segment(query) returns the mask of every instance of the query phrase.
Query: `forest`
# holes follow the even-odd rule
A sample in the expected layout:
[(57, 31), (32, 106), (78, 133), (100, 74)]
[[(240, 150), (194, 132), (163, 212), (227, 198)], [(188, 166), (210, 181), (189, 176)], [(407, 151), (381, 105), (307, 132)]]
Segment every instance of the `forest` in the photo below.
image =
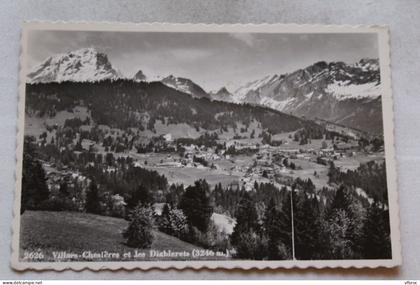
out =
[(159, 82), (135, 82), (123, 79), (114, 81), (107, 80), (93, 83), (84, 82), (82, 83), (74, 82), (26, 84), (27, 93), (26, 98), (27, 112), (41, 117), (45, 115), (52, 117), (60, 111), (71, 110), (76, 106), (83, 105), (88, 107), (91, 112), (93, 120), (98, 124), (121, 129), (136, 128), (154, 131), (155, 122), (159, 120), (169, 124), (177, 124), (184, 123), (206, 130), (227, 130), (228, 127), (237, 129), (237, 122), (242, 122), (248, 127), (254, 120), (259, 123), (261, 129), (266, 129), (272, 134), (293, 131), (303, 128), (306, 135), (312, 138), (320, 138), (324, 132), (324, 128), (309, 120), (305, 120), (264, 107), (245, 104), (236, 104), (219, 101), (211, 101), (206, 98), (194, 98), (189, 95), (168, 87)]
[[(325, 259), (391, 259), (390, 227), (386, 196), (386, 183), (377, 183), (386, 180), (384, 164), (372, 163), (362, 164), (357, 170), (342, 172), (331, 164), (328, 175), (333, 189), (317, 189), (310, 179), (295, 179), (280, 189), (271, 183), (255, 183), (251, 192), (233, 185), (226, 187), (219, 183), (212, 187), (204, 179), (199, 179), (192, 185), (169, 184), (167, 178), (157, 172), (136, 166), (130, 158), (114, 158), (112, 154), (98, 159), (99, 154), (86, 151), (64, 155), (66, 150), (56, 156), (60, 161), (65, 160), (67, 166), (78, 170), (81, 176), (75, 180), (70, 177), (62, 178), (54, 189), (48, 189), (46, 174), (42, 164), (47, 146), (38, 144), (32, 137), (26, 137), (24, 146), (21, 214), (28, 210), (61, 211), (76, 211), (123, 218), (129, 220), (129, 226), (123, 233), (128, 245), (137, 248), (149, 248), (153, 239), (152, 229), (156, 229), (190, 243), (214, 250), (232, 250), (234, 258), (274, 260), (297, 259), (302, 260)], [(236, 222), (231, 235), (217, 229), (211, 217), (214, 212), (234, 218)], [(372, 204), (355, 192), (355, 187), (362, 187), (374, 195)], [(157, 214), (154, 207), (159, 204), (164, 204), (161, 213)]]

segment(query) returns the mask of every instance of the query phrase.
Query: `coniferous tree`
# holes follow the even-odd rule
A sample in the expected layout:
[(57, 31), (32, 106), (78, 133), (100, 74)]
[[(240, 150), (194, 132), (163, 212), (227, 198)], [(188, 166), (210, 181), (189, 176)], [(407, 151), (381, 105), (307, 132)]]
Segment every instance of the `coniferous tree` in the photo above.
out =
[(349, 196), (349, 205), (348, 214), (350, 221), (348, 233), (348, 237), (350, 242), (350, 246), (353, 254), (352, 258), (358, 259), (363, 257), (363, 227), (366, 217), (367, 211), (361, 202), (361, 201), (356, 198), (353, 191), (353, 194)]
[(179, 207), (183, 211), (187, 218), (189, 224), (195, 227), (202, 232), (206, 231), (209, 225), (211, 216), (213, 213), (213, 209), (210, 204), (210, 200), (207, 193), (209, 192), (209, 186), (205, 180), (196, 181), (194, 186), (189, 186), (185, 191), (181, 199)]
[(252, 229), (246, 232), (242, 232), (238, 235), (240, 242), (234, 244), (232, 243), (236, 250), (235, 258), (243, 259), (260, 260), (266, 259), (268, 256), (268, 241), (266, 236), (260, 233), (259, 233)]
[(64, 197), (67, 197), (69, 195), (68, 186), (66, 181), (62, 181), (64, 182), (60, 183), (59, 193)]
[(257, 181), (254, 181), (254, 188), (258, 193), (259, 187), (259, 185)]
[(154, 202), (153, 201), (153, 197), (147, 187), (146, 187), (142, 184), (140, 184), (132, 194), (131, 198), (128, 201), (128, 208), (133, 208), (140, 203), (144, 205), (149, 205)]
[(128, 227), (123, 233), (123, 237), (127, 239), (127, 245), (131, 247), (138, 248), (150, 248), (151, 245), (154, 239), (153, 229), (154, 225), (153, 211), (150, 207), (146, 207), (141, 204), (138, 204), (129, 215), (130, 222)]
[(258, 222), (258, 214), (254, 204), (255, 204), (248, 192), (245, 192), (238, 206), (236, 214), (236, 224), (233, 232), (230, 238), (232, 244), (236, 250), (236, 258), (253, 259), (263, 259), (268, 255), (267, 250), (267, 239), (263, 234), (261, 226)]
[(264, 223), (264, 229), (268, 240), (267, 244), (268, 248), (268, 259), (273, 260), (277, 260), (286, 259), (289, 257), (286, 246), (282, 241), (281, 236), (282, 232), (281, 213), (276, 207), (274, 199), (270, 199), (270, 201), (266, 209)]
[(319, 245), (320, 227), (318, 221), (319, 215), (318, 202), (315, 196), (313, 196), (305, 191), (298, 197), (299, 200), (296, 204), (294, 211), (295, 255), (297, 259), (307, 260), (310, 259), (314, 259), (318, 257), (317, 252), (319, 249)]
[(392, 254), (390, 238), (389, 212), (383, 209), (375, 202), (370, 206), (368, 210), (366, 219), (363, 228), (363, 248), (364, 258), (371, 259), (388, 259), (392, 258)]
[(322, 251), (325, 259), (348, 259), (352, 258), (353, 254), (351, 250), (351, 246), (350, 241), (348, 234), (350, 226), (350, 220), (346, 211), (342, 209), (336, 209), (333, 213), (326, 222), (327, 223), (323, 226), (323, 230), (325, 234), (325, 238), (326, 244)]
[(188, 230), (188, 226), (187, 219), (182, 210), (180, 209), (175, 208), (171, 208), (168, 215), (169, 226), (171, 234), (172, 235), (181, 239), (185, 238), (187, 234)]
[(79, 139), (74, 148), (75, 151), (83, 151), (82, 142), (81, 144), (81, 139)]
[[(291, 191), (287, 191), (283, 200), (282, 203), (279, 215), (279, 220), (280, 228), (279, 236), (280, 240), (285, 246), (287, 255), (286, 258), (288, 259), (292, 258), (292, 227), (291, 204), (291, 199), (292, 195)], [(293, 196), (296, 194), (293, 192)], [(294, 189), (291, 190), (294, 191)]]
[(342, 185), (337, 189), (332, 202), (326, 211), (322, 228), (321, 239), (327, 242), (320, 244), (321, 252), (323, 252), (324, 258), (341, 259), (360, 258), (358, 251), (360, 240), (362, 221), (364, 215), (351, 193), (346, 187)]
[(96, 214), (100, 214), (101, 210), (100, 203), (100, 199), (97, 186), (95, 182), (95, 181), (92, 180), (86, 195), (86, 202), (85, 206), (86, 212)]
[(328, 183), (337, 183), (339, 179), (338, 177), (340, 173), (340, 170), (336, 168), (334, 162), (331, 161), (329, 167), (328, 176), (329, 178)]
[(342, 185), (337, 189), (331, 205), (329, 210), (329, 214), (332, 214), (333, 211), (336, 210), (342, 209), (347, 211), (349, 208), (350, 203), (348, 193), (346, 187)]
[(34, 139), (30, 137), (25, 137), (24, 144), (23, 164), (22, 171), (22, 180), (21, 203), (21, 214), (27, 209), (33, 210), (37, 209), (41, 203), (49, 198), (49, 190), (46, 181), (45, 172), (41, 164), (35, 157), (35, 148), (33, 145)]
[(254, 205), (255, 203), (251, 198), (248, 192), (245, 192), (242, 198), (239, 203), (238, 208), (235, 215), (236, 219), (236, 224), (234, 228), (234, 232), (232, 234), (231, 239), (233, 244), (240, 242), (239, 235), (243, 232), (245, 232), (252, 229), (256, 232), (260, 232), (261, 229), (258, 223), (258, 215)]
[(170, 219), (169, 215), (170, 213), (170, 207), (168, 203), (165, 203), (164, 207), (163, 207), (161, 215), (159, 218), (159, 230), (166, 233), (171, 234)]

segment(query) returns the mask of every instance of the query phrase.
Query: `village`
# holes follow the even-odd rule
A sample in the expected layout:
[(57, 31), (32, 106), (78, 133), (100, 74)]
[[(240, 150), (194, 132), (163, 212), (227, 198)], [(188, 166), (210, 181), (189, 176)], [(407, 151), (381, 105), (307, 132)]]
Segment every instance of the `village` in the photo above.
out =
[[(318, 191), (329, 187), (328, 174), (331, 161), (343, 171), (350, 169), (356, 169), (362, 163), (373, 160), (383, 160), (383, 148), (375, 152), (368, 148), (361, 148), (358, 139), (346, 136), (333, 138), (312, 139), (303, 144), (296, 140), (293, 132), (280, 134), (274, 136), (276, 143), (269, 144), (264, 141), (261, 134), (254, 137), (250, 136), (226, 135), (205, 135), (213, 140), (209, 143), (199, 143), (197, 139), (190, 139), (176, 138), (169, 132), (152, 139), (153, 147), (144, 152), (140, 152), (134, 147), (129, 150), (117, 152), (110, 149), (102, 143), (87, 139), (74, 138), (74, 145), (80, 142), (80, 150), (75, 145), (72, 152), (75, 157), (80, 160), (83, 155), (90, 157), (82, 168), (98, 167), (108, 174), (116, 173), (120, 165), (115, 161), (130, 160), (133, 166), (154, 171), (165, 176), (169, 184), (189, 186), (194, 184), (197, 179), (205, 179), (212, 188), (219, 184), (226, 188), (234, 190), (244, 189), (248, 191), (253, 191), (255, 183), (271, 184), (279, 190), (283, 188), (289, 189), (295, 179), (310, 179)], [(81, 170), (62, 163), (58, 161), (50, 160), (43, 163), (49, 189), (55, 195), (70, 191), (73, 198), (72, 204), (79, 210), (83, 209), (84, 193), (91, 181), (85, 176)], [(212, 219), (220, 230), (231, 233), (235, 223), (230, 216), (219, 213), (214, 213)], [(107, 206), (110, 212), (123, 213), (126, 203), (121, 195), (115, 194), (107, 198), (111, 206)], [(155, 210), (158, 215), (164, 204), (156, 202)], [(121, 135), (121, 131), (109, 129), (109, 134)], [(358, 189), (360, 195), (366, 195), (362, 189)]]
[[(328, 168), (331, 161), (344, 171), (348, 169), (356, 169), (362, 163), (373, 160), (383, 160), (383, 148), (375, 152), (360, 146), (357, 139), (348, 138), (344, 141), (338, 138), (334, 140), (320, 139), (313, 139), (308, 144), (302, 145), (293, 139), (292, 134), (282, 134), (280, 145), (262, 144), (261, 139), (256, 138), (252, 140), (248, 138), (230, 139), (221, 139), (217, 141), (224, 146), (223, 150), (215, 146), (196, 145), (196, 144), (183, 145), (183, 152), (181, 156), (177, 151), (168, 153), (151, 153), (141, 154), (129, 152), (135, 161), (135, 165), (141, 167), (155, 170), (165, 175), (170, 182), (189, 185), (198, 177), (204, 178), (212, 185), (219, 183), (227, 186), (252, 190), (254, 183), (272, 183), (278, 188), (289, 185), (295, 178), (305, 179), (310, 178), (318, 189), (328, 186)], [(162, 136), (168, 147), (177, 150), (176, 140), (169, 133)]]

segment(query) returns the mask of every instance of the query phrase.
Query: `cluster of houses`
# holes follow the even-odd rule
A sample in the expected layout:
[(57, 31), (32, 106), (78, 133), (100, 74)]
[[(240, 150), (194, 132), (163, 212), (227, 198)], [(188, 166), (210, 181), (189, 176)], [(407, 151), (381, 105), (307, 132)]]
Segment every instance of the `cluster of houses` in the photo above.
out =
[(43, 167), (46, 173), (46, 181), (49, 188), (50, 192), (52, 191), (59, 190), (61, 184), (64, 182), (66, 183), (68, 187), (73, 188), (76, 182), (80, 185), (86, 187), (91, 182), (86, 177), (68, 169), (68, 166), (63, 166), (61, 170), (56, 169), (53, 164), (48, 163), (44, 162)]
[[(311, 148), (294, 148), (277, 146), (273, 146), (266, 144), (260, 144), (249, 140), (233, 139), (225, 143), (225, 148), (217, 151), (216, 147), (212, 147), (200, 146), (192, 144), (184, 147), (185, 150), (184, 155), (181, 159), (167, 159), (161, 162), (158, 166), (165, 167), (195, 167), (199, 168), (204, 166), (194, 160), (198, 158), (208, 162), (208, 168), (211, 165), (218, 165), (214, 161), (225, 159), (232, 160), (232, 155), (225, 151), (233, 147), (237, 150), (246, 149), (257, 150), (253, 159), (258, 163), (254, 165), (254, 169), (249, 170), (241, 169), (234, 169), (230, 170), (246, 173), (251, 171), (254, 176), (262, 176), (264, 173), (264, 177), (273, 178), (276, 173), (287, 173), (287, 166), (273, 163), (273, 155), (280, 155), (283, 157), (293, 159), (303, 159), (314, 162), (326, 164), (330, 161), (346, 157), (354, 156), (359, 148), (357, 140), (350, 140), (347, 142), (340, 141), (333, 144), (323, 143), (321, 148), (317, 149)], [(168, 143), (173, 141), (171, 133), (163, 136)]]

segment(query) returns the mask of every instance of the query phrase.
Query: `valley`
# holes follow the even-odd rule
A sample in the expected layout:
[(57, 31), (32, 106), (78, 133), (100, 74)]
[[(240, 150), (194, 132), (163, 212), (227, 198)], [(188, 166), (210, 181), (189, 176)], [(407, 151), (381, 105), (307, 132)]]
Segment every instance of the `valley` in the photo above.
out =
[[(25, 234), (21, 241), (21, 250), (36, 250), (39, 244), (50, 256), (52, 251), (63, 251), (74, 240), (78, 250), (110, 248), (120, 253), (127, 250), (207, 250), (232, 253), (215, 258), (262, 259), (292, 259), (296, 253), (297, 259), (346, 259), (364, 256), (361, 250), (372, 233), (365, 226), (378, 220), (382, 221), (388, 213), (388, 194), (382, 126), (379, 68), (377, 61), (365, 59), (351, 65), (340, 62), (320, 62), (288, 74), (268, 76), (245, 85), (232, 93), (224, 87), (209, 93), (190, 79), (171, 75), (153, 82), (140, 70), (131, 78), (124, 77), (109, 62), (107, 56), (92, 49), (82, 50), (49, 58), (28, 75), (29, 79), (26, 85), (22, 194), (22, 230)], [(323, 248), (324, 237), (328, 237), (328, 246), (339, 249), (333, 251)], [(47, 225), (53, 229), (43, 235), (39, 230)], [(388, 246), (387, 236), (380, 236), (383, 246)], [(334, 239), (346, 240), (346, 247)], [(68, 228), (60, 234), (60, 224)], [(103, 240), (95, 245), (95, 239), (103, 236)], [(336, 233), (345, 232), (349, 235), (344, 237)], [(387, 220), (382, 223), (387, 233)], [(93, 233), (89, 238), (84, 231)]]

